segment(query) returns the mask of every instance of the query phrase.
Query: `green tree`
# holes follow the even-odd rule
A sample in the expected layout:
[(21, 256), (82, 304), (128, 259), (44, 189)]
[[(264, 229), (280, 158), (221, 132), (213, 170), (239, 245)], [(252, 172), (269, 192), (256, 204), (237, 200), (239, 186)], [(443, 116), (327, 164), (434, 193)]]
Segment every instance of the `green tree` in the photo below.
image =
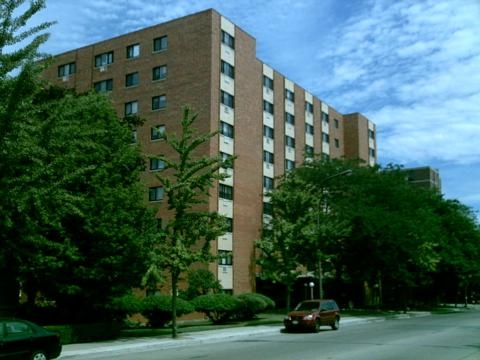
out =
[(294, 283), (304, 270), (302, 266), (306, 265), (304, 246), (315, 233), (312, 206), (313, 202), (310, 193), (298, 190), (305, 188), (305, 182), (300, 179), (295, 172), (287, 174), (280, 179), (277, 187), (269, 195), (273, 212), (270, 220), (264, 223), (261, 239), (255, 243), (260, 252), (257, 262), (261, 267), (261, 274), (262, 278), (285, 285), (286, 291), (286, 307), (290, 309), (291, 297)]
[(157, 157), (166, 164), (164, 169), (157, 177), (163, 187), (166, 197), (171, 216), (153, 248), (151, 256), (151, 268), (168, 270), (171, 279), (172, 299), (172, 337), (177, 337), (176, 318), (176, 306), (178, 285), (181, 274), (189, 269), (192, 264), (199, 263), (208, 263), (213, 261), (217, 258), (212, 255), (209, 243), (227, 230), (225, 219), (216, 212), (212, 212), (205, 209), (206, 200), (216, 181), (229, 176), (219, 170), (225, 164), (220, 157), (203, 156), (201, 152), (202, 145), (207, 145), (212, 137), (216, 136), (218, 132), (198, 134), (194, 131), (194, 124), (198, 115), (192, 115), (190, 107), (186, 106), (183, 109), (183, 117), (180, 124), (181, 130), (179, 135), (164, 132), (163, 137), (166, 144), (173, 152), (172, 156), (161, 156)]
[(440, 219), (443, 238), (439, 250), (441, 257), (438, 273), (436, 275), (436, 294), (444, 301), (466, 301), (469, 295), (469, 291), (480, 291), (480, 266), (478, 262), (480, 255), (480, 227), (472, 210), (466, 206), (455, 200), (447, 200), (440, 203), (436, 210), (436, 214)]
[[(318, 274), (324, 274), (330, 283), (333, 295), (340, 298), (344, 294), (348, 294), (341, 301), (350, 299), (368, 304), (380, 304), (384, 302), (405, 306), (413, 297), (431, 287), (441, 264), (445, 267), (455, 264), (458, 270), (462, 269), (463, 284), (472, 283), (475, 263), (465, 260), (459, 268), (460, 259), (471, 259), (468, 255), (464, 257), (463, 248), (469, 249), (470, 254), (477, 254), (476, 242), (477, 234), (465, 215), (446, 206), (442, 196), (435, 191), (414, 186), (406, 181), (403, 169), (396, 165), (369, 167), (355, 161), (339, 159), (333, 160), (316, 159), (296, 169), (281, 180), (272, 194), (273, 218), (265, 227), (262, 240), (257, 243), (262, 252), (259, 259), (264, 276), (291, 286), (298, 275), (294, 272), (302, 265), (310, 269), (318, 269)], [(457, 228), (449, 223), (459, 224)]]
[(20, 280), (29, 300), (33, 301), (38, 292), (57, 303), (57, 308), (65, 313), (64, 318), (74, 321), (86, 321), (89, 314), (97, 318), (103, 315), (110, 298), (121, 295), (134, 286), (139, 286), (146, 265), (144, 259), (147, 252), (149, 236), (154, 227), (154, 215), (145, 208), (139, 177), (145, 166), (138, 146), (131, 144), (131, 131), (128, 124), (119, 120), (109, 100), (95, 93), (77, 95), (57, 89), (49, 89), (36, 97), (30, 118), (37, 126), (25, 127), (25, 122), (16, 131), (17, 137), (30, 145), (14, 155), (14, 164), (23, 164), (7, 184), (15, 202), (8, 213), (13, 220), (9, 233), (11, 241), (6, 245), (6, 250), (17, 258)]
[[(295, 283), (299, 275), (307, 269), (314, 273), (319, 280), (323, 278), (322, 260), (332, 260), (336, 253), (336, 248), (334, 244), (344, 238), (349, 232), (349, 225), (342, 218), (335, 213), (331, 198), (340, 192), (345, 186), (342, 178), (349, 173), (353, 165), (344, 161), (329, 161), (316, 159), (305, 164), (280, 178), (276, 187), (270, 195), (273, 212), (272, 218), (269, 222), (265, 223), (261, 240), (257, 242), (257, 246), (260, 250), (259, 263), (262, 268), (262, 277), (283, 284), (287, 287), (287, 307), (290, 307), (290, 297)], [(323, 294), (323, 286), (319, 286), (319, 292)]]
[(379, 168), (363, 167), (356, 169), (348, 180), (351, 183), (346, 192), (336, 199), (336, 206), (352, 227), (351, 234), (339, 249), (340, 253), (338, 259), (343, 269), (344, 278), (358, 289), (362, 289), (364, 296), (361, 300), (370, 305), (379, 304), (385, 301), (401, 305), (406, 303), (408, 294), (411, 290), (426, 285), (430, 280), (429, 274), (437, 268), (439, 257), (437, 250), (440, 235), (437, 217), (434, 213), (432, 203), (438, 200), (439, 195), (428, 189), (419, 188), (408, 183), (405, 179), (405, 174), (399, 166), (389, 166), (383, 169)]
[(212, 272), (206, 269), (197, 269), (195, 270), (190, 270), (188, 273), (188, 288), (184, 291), (183, 295), (187, 300), (191, 300), (198, 296), (203, 295), (210, 293), (217, 293), (221, 291), (222, 287), (220, 283)]
[[(17, 263), (15, 258), (8, 251), (9, 245), (22, 238), (21, 232), (29, 232), (28, 228), (23, 227), (22, 218), (18, 219), (12, 217), (10, 210), (15, 208), (16, 204), (8, 185), (9, 180), (15, 175), (16, 167), (24, 164), (14, 164), (15, 154), (30, 146), (29, 142), (20, 144), (16, 130), (27, 119), (26, 114), (32, 106), (33, 96), (39, 89), (37, 78), (40, 68), (35, 61), (44, 57), (38, 51), (40, 45), (47, 40), (49, 34), (42, 32), (52, 25), (52, 22), (45, 22), (33, 27), (25, 29), (27, 21), (45, 6), (45, 1), (31, 1), (24, 12), (18, 16), (14, 15), (25, 1), (19, 0), (2, 0), (0, 4), (0, 95), (0, 159), (0, 224), (0, 312), (9, 312), (14, 308), (18, 299)], [(25, 46), (19, 46), (22, 42), (26, 42)], [(24, 124), (25, 128), (33, 124)]]

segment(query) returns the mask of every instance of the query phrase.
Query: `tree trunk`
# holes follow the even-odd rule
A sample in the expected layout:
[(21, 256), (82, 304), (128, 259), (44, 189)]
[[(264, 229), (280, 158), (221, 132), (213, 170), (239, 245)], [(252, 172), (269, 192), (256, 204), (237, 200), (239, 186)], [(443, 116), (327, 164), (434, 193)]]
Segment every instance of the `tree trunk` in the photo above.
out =
[(178, 275), (178, 271), (174, 270), (172, 272), (172, 338), (176, 338), (178, 337), (177, 328), (177, 313), (176, 309), (177, 305), (177, 291)]

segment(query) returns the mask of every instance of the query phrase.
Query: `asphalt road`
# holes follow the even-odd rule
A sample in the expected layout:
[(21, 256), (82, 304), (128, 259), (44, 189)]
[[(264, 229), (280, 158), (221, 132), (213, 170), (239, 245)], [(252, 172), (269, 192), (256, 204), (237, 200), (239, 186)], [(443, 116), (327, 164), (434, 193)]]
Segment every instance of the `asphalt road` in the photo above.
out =
[(162, 359), (177, 360), (257, 360), (321, 360), (325, 359), (342, 360), (350, 359), (361, 360), (409, 360), (413, 359), (428, 360), (480, 360), (480, 311), (474, 310), (451, 314), (440, 314), (417, 318), (399, 319), (365, 323), (342, 327), (337, 332), (326, 327), (319, 334), (305, 333), (288, 334), (280, 332), (255, 336), (245, 336), (224, 341), (216, 341), (192, 344), (181, 347), (158, 349), (141, 349), (121, 353), (99, 354), (95, 356), (77, 357), (79, 359), (152, 360)]

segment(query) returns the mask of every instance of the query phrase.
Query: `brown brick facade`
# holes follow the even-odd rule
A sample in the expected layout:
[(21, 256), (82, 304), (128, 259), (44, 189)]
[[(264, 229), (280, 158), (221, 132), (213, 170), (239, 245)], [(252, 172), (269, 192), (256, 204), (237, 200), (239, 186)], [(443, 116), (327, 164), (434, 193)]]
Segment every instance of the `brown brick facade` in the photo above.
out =
[[(137, 131), (137, 138), (145, 154), (161, 154), (170, 155), (161, 140), (151, 140), (151, 128), (160, 125), (165, 125), (167, 132), (178, 132), (182, 105), (190, 104), (198, 115), (197, 125), (201, 133), (219, 130), (222, 106), (220, 102), (221, 86), (221, 37), (222, 21), (230, 23), (214, 10), (208, 10), (199, 13), (137, 31), (55, 56), (53, 65), (44, 71), (44, 77), (60, 85), (74, 88), (79, 92), (90, 91), (96, 82), (109, 79), (113, 80), (113, 89), (106, 94), (112, 99), (120, 117), (124, 116), (126, 102), (138, 101), (138, 116), (145, 119), (145, 123)], [(264, 135), (263, 84), (263, 64), (256, 56), (256, 40), (238, 27), (234, 27), (234, 90), (234, 153), (237, 157), (233, 172), (233, 223), (232, 244), (233, 264), (231, 289), (235, 293), (254, 291), (256, 272), (254, 242), (259, 238), (263, 220)], [(359, 114), (343, 115), (329, 106), (329, 117), (330, 157), (350, 157), (369, 155), (368, 120)], [(280, 73), (273, 71), (274, 135), (274, 177), (285, 173), (285, 134), (285, 86), (289, 81)], [(306, 139), (306, 117), (305, 112), (306, 90), (294, 83), (295, 147), (294, 161), (299, 166), (303, 161)], [(317, 154), (322, 152), (321, 100), (313, 96), (314, 113), (313, 118), (314, 133), (312, 146)], [(148, 202), (148, 187), (160, 185), (147, 165), (142, 180), (145, 184), (145, 201)], [(104, 68), (95, 67), (95, 55), (113, 51), (114, 61)], [(221, 147), (219, 136), (215, 138), (201, 150), (204, 154), (217, 155)], [(67, 77), (58, 77), (58, 66), (75, 62), (76, 72)], [(168, 73), (165, 79), (152, 81), (152, 68), (166, 64)], [(216, 183), (207, 206), (210, 211), (217, 211), (219, 206), (218, 187)], [(168, 36), (168, 48), (158, 52), (153, 52), (153, 39)], [(166, 95), (166, 108), (152, 111), (152, 96)], [(138, 58), (126, 59), (126, 47), (139, 43), (140, 51)], [(126, 88), (126, 75), (138, 72), (138, 85)], [(159, 208), (158, 217), (168, 218), (163, 201), (151, 204)], [(208, 267), (216, 274), (218, 265), (212, 264)], [(216, 243), (211, 251), (217, 251)]]

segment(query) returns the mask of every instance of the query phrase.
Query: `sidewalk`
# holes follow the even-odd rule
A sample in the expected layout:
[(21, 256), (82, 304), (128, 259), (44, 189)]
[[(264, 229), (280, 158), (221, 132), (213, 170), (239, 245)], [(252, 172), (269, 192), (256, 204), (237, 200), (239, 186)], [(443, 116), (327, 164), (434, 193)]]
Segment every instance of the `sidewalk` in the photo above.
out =
[[(177, 339), (165, 336), (122, 339), (102, 342), (64, 345), (60, 359), (67, 359), (76, 356), (84, 356), (89, 354), (112, 353), (118, 352), (125, 353), (136, 351), (139, 349), (157, 349), (179, 347), (206, 342), (212, 343), (217, 342), (227, 341), (233, 338), (237, 339), (245, 337), (278, 333), (283, 329), (283, 325), (280, 324), (276, 325), (265, 325), (238, 327), (218, 330), (208, 330), (204, 331), (180, 333)], [(384, 321), (388, 319), (403, 319), (413, 317), (428, 316), (431, 312), (408, 312), (408, 313), (385, 317), (378, 317), (374, 316), (368, 317), (342, 317), (340, 324), (340, 328), (369, 322), (377, 322)]]

